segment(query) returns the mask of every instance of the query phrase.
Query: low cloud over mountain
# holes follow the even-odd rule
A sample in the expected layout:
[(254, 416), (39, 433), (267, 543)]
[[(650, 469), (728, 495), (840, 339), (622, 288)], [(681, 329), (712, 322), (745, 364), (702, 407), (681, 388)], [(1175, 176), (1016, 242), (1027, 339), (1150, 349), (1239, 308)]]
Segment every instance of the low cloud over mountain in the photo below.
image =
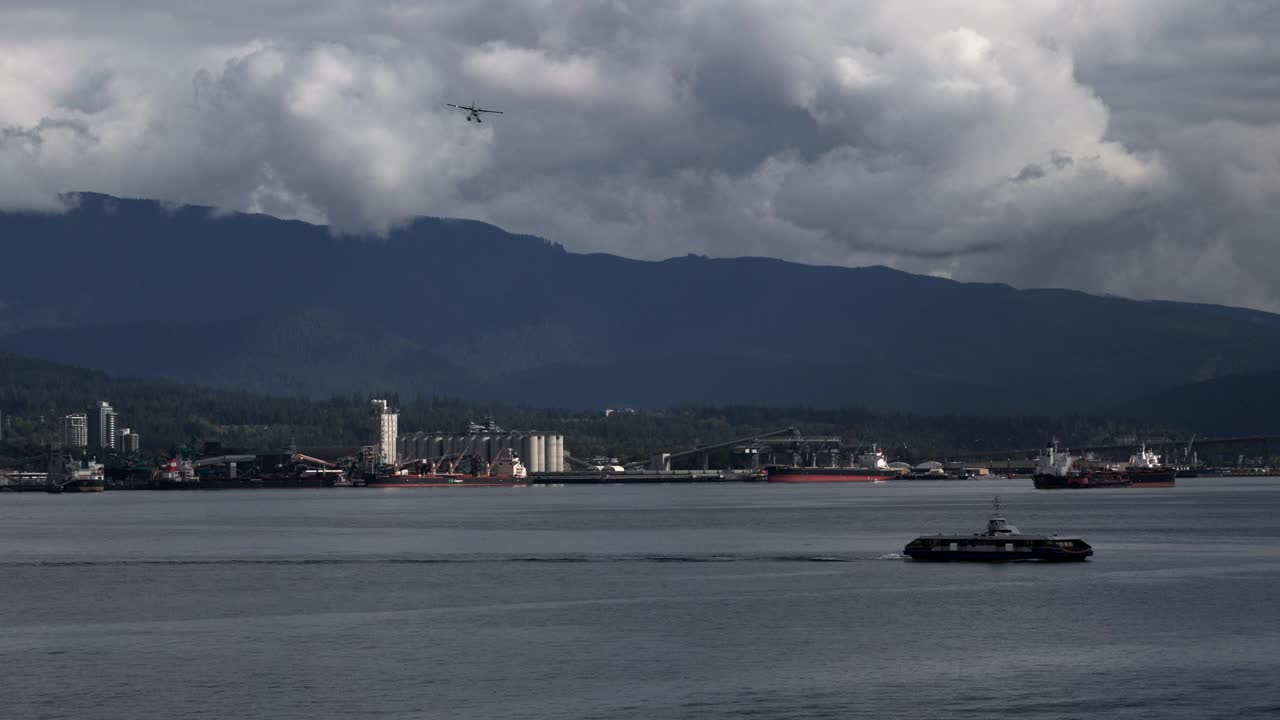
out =
[[(820, 264), (881, 265), (963, 279), (1073, 288), (1128, 296), (1217, 302), (1274, 310), (1280, 307), (1280, 251), (1272, 240), (1280, 202), (1280, 113), (1273, 68), (1280, 64), (1280, 16), (1266, 2), (1165, 0), (954, 2), (712, 0), (695, 4), (663, 0), (430, 3), (379, 1), (156, 3), (139, 0), (12, 0), (0, 8), (0, 208), (59, 208), (58, 192), (77, 189), (200, 203), (329, 223), (342, 232), (384, 234), (417, 214), (474, 217), (562, 241), (570, 250), (610, 252), (647, 259), (698, 253), (716, 256), (763, 255)], [(477, 127), (443, 105), (473, 100), (508, 112)]]

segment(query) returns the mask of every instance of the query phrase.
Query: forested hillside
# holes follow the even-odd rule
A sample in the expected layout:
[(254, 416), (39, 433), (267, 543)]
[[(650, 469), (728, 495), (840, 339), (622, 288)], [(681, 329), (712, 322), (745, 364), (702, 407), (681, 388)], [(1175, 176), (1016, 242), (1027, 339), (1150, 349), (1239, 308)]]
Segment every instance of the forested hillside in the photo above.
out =
[[(125, 375), (142, 375), (274, 395), (318, 398), (399, 389), (408, 396), (447, 396), (501, 403), (588, 409), (617, 404), (656, 408), (689, 403), (872, 408), (890, 411), (973, 414), (1095, 413), (1176, 385), (1239, 373), (1280, 369), (1280, 315), (1215, 306), (1129, 300), (1058, 290), (1025, 290), (912, 275), (884, 268), (817, 267), (760, 258), (717, 259), (687, 257), (649, 263), (609, 255), (571, 253), (550, 242), (470, 221), (421, 218), (380, 238), (340, 237), (326, 228), (293, 221), (82, 193), (67, 214), (0, 213), (0, 251), (10, 269), (0, 293), (0, 349)], [(75, 278), (51, 291), (51, 277)]]
[[(831, 410), (753, 406), (678, 406), (662, 409), (619, 409), (608, 417), (602, 410), (574, 410), (480, 403), (440, 397), (405, 397), (393, 392), (380, 395), (402, 409), (401, 431), (462, 431), (469, 421), (491, 418), (507, 429), (538, 429), (564, 432), (568, 450), (581, 458), (604, 454), (627, 460), (647, 459), (653, 452), (678, 450), (789, 427), (811, 434), (838, 435), (852, 444), (882, 443), (897, 459), (929, 460), (951, 451), (1035, 447), (1051, 436), (1071, 444), (1104, 444), (1120, 438), (1167, 433), (1159, 424), (1080, 416), (1054, 418), (931, 416), (852, 409)], [(39, 455), (41, 444), (53, 439), (61, 415), (85, 411), (94, 400), (108, 400), (118, 411), (120, 424), (138, 431), (147, 450), (160, 453), (180, 444), (198, 447), (210, 440), (226, 446), (270, 450), (293, 444), (301, 448), (354, 448), (369, 441), (368, 395), (339, 395), (326, 400), (266, 396), (149, 379), (123, 377), (0, 353), (0, 407), (6, 426), (0, 461)]]

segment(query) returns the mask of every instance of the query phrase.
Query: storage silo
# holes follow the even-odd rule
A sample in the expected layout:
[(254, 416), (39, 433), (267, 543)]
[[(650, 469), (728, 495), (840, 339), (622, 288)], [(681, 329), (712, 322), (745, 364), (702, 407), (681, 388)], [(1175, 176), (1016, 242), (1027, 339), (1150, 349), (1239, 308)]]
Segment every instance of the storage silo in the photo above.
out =
[(401, 461), (416, 459), (416, 450), (417, 434), (410, 434), (401, 437), (397, 447), (398, 457)]
[(427, 451), (427, 458), (437, 459), (444, 455), (444, 437), (440, 435), (436, 435), (431, 438)]
[(555, 434), (556, 456), (556, 468), (557, 472), (563, 472), (565, 468), (564, 436), (561, 434)]
[(521, 442), (521, 458), (528, 472), (534, 472), (533, 463), (533, 459), (532, 439), (530, 435), (522, 435)]
[(544, 465), (548, 472), (557, 472), (555, 461), (555, 434), (548, 434), (543, 437)]
[(517, 436), (516, 448), (520, 458), (526, 469), (531, 471), (530, 461), (531, 463), (529, 439), (526, 433), (519, 433)]
[(541, 434), (535, 433), (531, 433), (526, 440), (528, 458), (527, 463), (529, 472), (545, 472), (545, 462), (544, 438)]

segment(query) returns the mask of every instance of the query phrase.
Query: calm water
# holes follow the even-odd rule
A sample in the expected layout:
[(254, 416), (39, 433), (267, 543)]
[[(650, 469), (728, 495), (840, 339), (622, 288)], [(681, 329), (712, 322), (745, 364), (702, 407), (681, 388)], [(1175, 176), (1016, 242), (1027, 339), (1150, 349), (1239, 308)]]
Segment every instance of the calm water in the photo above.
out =
[[(107, 493), (95, 496), (0, 495), (0, 707), (5, 718), (700, 718), (1275, 718), (1280, 705), (1280, 479), (1181, 480), (1175, 489), (1036, 492), (1027, 481), (932, 482), (815, 487), (745, 486)], [(1098, 552), (1088, 563), (1064, 565), (939, 565), (912, 563), (895, 555), (910, 538), (924, 532), (978, 530), (997, 492), (1011, 521), (1026, 530), (1084, 536)]]

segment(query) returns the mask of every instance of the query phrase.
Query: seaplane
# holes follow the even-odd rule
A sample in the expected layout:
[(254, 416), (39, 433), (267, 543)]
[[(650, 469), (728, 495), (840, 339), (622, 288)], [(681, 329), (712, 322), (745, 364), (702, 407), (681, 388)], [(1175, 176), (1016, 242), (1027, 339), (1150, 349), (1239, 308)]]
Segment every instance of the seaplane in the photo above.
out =
[(468, 121), (481, 122), (481, 113), (503, 114), (501, 111), (482, 108), (475, 106), (474, 102), (470, 105), (459, 105), (451, 103), (447, 103), (448, 106), (462, 110), (468, 113), (466, 119)]

